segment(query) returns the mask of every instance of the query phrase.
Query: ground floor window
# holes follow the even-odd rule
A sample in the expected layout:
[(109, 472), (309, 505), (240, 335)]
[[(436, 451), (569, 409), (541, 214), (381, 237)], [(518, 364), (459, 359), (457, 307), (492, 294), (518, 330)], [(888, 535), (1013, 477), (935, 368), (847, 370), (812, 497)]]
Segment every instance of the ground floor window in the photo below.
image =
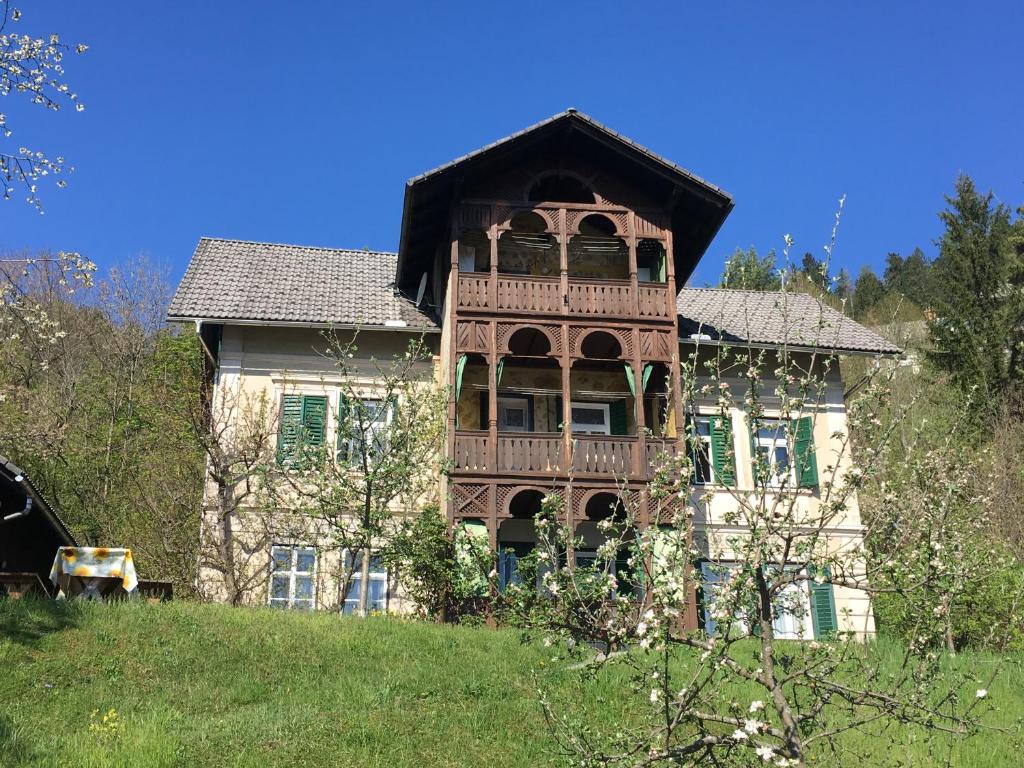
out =
[(276, 545), (271, 548), (271, 566), (269, 600), (271, 606), (283, 608), (296, 608), (310, 610), (314, 607), (316, 553), (315, 548), (307, 546)]
[[(382, 559), (379, 555), (371, 555), (369, 567), (369, 577), (366, 608), (368, 612), (383, 612), (387, 609), (388, 591), (388, 574)], [(362, 554), (358, 553), (354, 557), (349, 583), (344, 602), (343, 613), (349, 615), (358, 612), (362, 580)], [(346, 554), (346, 572), (348, 572), (348, 559), (352, 554)]]
[[(823, 637), (836, 630), (835, 609), (831, 583), (810, 580), (791, 583), (784, 587), (773, 603), (773, 628), (775, 637), (779, 639), (805, 640)], [(721, 611), (716, 609), (717, 602), (722, 598), (723, 585), (744, 567), (738, 563), (705, 561), (700, 564), (703, 578), (702, 593), (703, 610), (702, 615), (705, 631), (711, 635), (723, 632)], [(738, 634), (748, 634), (756, 622), (756, 606), (752, 600), (750, 605), (736, 605), (732, 612), (732, 622)], [(803, 567), (799, 565), (786, 565), (787, 569), (799, 570)]]

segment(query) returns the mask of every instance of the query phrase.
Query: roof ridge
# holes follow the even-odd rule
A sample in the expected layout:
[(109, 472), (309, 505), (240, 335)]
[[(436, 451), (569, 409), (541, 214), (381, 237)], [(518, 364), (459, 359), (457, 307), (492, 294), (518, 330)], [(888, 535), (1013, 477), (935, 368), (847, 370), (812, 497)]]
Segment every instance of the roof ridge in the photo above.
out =
[(244, 240), (244, 239), (201, 236), (199, 242), (235, 243), (249, 245), (258, 245), (326, 251), (361, 254), (366, 253), (381, 255), (397, 256), (397, 251), (390, 251), (362, 248), (345, 248), (294, 243), (264, 241)]

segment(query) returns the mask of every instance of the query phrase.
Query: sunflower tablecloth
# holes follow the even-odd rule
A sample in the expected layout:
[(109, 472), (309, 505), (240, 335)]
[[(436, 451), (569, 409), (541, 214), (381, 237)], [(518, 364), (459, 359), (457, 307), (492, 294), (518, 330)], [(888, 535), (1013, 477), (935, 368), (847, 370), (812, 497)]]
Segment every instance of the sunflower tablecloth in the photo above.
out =
[(138, 580), (130, 549), (97, 547), (61, 547), (57, 552), (50, 574), (50, 580), (59, 587), (63, 596), (71, 594), (69, 587), (72, 579), (81, 579), (86, 589), (86, 596), (100, 597), (97, 590), (99, 579), (119, 579), (125, 592), (131, 593), (137, 588)]

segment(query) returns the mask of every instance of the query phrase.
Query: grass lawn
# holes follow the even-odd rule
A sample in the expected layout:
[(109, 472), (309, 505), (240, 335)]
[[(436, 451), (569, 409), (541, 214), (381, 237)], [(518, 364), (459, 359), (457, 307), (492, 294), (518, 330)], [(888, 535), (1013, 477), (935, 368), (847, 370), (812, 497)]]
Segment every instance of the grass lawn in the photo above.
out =
[[(106, 605), (0, 600), (0, 766), (271, 766), (536, 766), (557, 762), (557, 752), (535, 698), (533, 672), (546, 678), (562, 705), (591, 719), (599, 730), (628, 717), (633, 701), (624, 695), (625, 681), (611, 678), (583, 689), (577, 675), (546, 663), (542, 650), (521, 644), (515, 632), (438, 626), (382, 618), (362, 619), (183, 603)], [(1024, 765), (1019, 741), (1006, 733), (994, 733), (952, 746), (953, 765), (983, 768)], [(994, 721), (1009, 729), (1024, 712), (1024, 671), (1018, 659), (989, 693), (1000, 706)], [(948, 749), (930, 755), (911, 728), (902, 730), (898, 755), (879, 739), (878, 765), (943, 766)], [(955, 663), (982, 665), (990, 658), (961, 656)], [(115, 709), (116, 725), (103, 725), (102, 714)], [(871, 736), (857, 735), (858, 745), (871, 747)]]

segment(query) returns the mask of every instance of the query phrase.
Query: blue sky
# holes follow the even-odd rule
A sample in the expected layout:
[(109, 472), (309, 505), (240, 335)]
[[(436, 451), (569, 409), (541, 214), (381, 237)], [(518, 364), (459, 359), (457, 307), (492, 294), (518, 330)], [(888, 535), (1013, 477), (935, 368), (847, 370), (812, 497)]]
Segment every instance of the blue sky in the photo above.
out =
[(695, 274), (694, 283), (715, 282), (725, 257), (737, 246), (778, 247), (790, 232), (797, 252), (822, 253), (840, 194), (848, 195), (835, 261), (853, 271), (920, 244), (931, 255), (940, 229), (937, 214), (958, 173), (965, 172), (1014, 208), (1024, 202), (1024, 2), (837, 3), (543, 2), (492, 3), (194, 2), (157, 3), (20, 0), (25, 32), (59, 31), (68, 41), (89, 43), (89, 53), (68, 63), (68, 78), (87, 105), (85, 113), (46, 114), (9, 96), (0, 102), (15, 133), (11, 141), (65, 156), (78, 167), (67, 189), (42, 188), (46, 215), (15, 201), (0, 204), (0, 249), (67, 249), (80, 251), (104, 267), (140, 252), (165, 265), (176, 283), (200, 235), (382, 250), (396, 248), (406, 179), (572, 105), (734, 194), (736, 207)]

